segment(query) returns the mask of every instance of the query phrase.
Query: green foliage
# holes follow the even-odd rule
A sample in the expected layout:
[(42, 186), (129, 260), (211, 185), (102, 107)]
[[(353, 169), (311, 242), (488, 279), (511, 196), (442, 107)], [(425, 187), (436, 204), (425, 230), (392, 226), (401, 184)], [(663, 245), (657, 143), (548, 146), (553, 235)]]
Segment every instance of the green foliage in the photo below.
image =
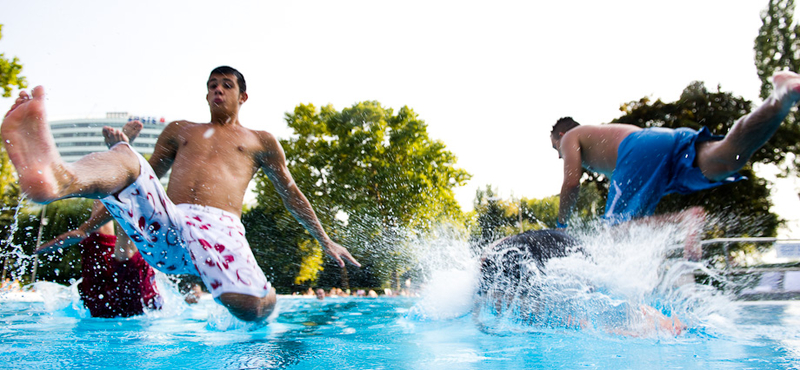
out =
[(331, 105), (317, 111), (313, 105), (299, 105), (293, 114), (287, 114), (286, 121), (298, 136), (284, 144), (292, 168), (307, 167), (307, 172), (314, 180), (317, 196), (326, 198), (330, 204), (350, 215), (359, 215), (379, 220), (386, 226), (420, 226), (439, 217), (460, 217), (460, 210), (452, 191), (454, 187), (465, 183), (470, 178), (466, 172), (454, 167), (457, 158), (439, 141), (428, 138), (425, 123), (408, 107), (401, 108), (397, 115), (373, 101), (359, 103), (340, 112), (335, 111)]
[[(10, 272), (28, 278), (31, 271), (32, 256), (37, 244), (37, 240), (41, 219), (42, 206), (32, 205), (22, 209), (17, 216), (15, 232), (10, 240), (10, 244), (4, 245), (6, 256), (10, 260), (9, 267)], [(88, 218), (91, 212), (92, 200), (84, 199), (66, 199), (48, 204), (45, 208), (45, 216), (48, 221), (42, 228), (41, 244), (62, 233), (76, 228)], [(80, 249), (74, 246), (59, 252), (55, 252), (40, 256), (36, 279), (52, 281), (67, 284), (72, 279), (79, 279), (81, 270)]]
[(798, 48), (800, 40), (800, 27), (793, 22), (794, 0), (769, 0), (766, 8), (761, 13), (762, 25), (755, 40), (755, 64), (757, 68), (758, 75), (762, 82), (760, 97), (765, 100), (770, 94), (772, 90), (770, 79), (774, 72), (786, 69), (793, 71), (800, 71), (800, 57)]
[[(541, 199), (529, 199), (523, 198), (520, 202), (521, 207), (520, 211), (522, 214), (521, 218), (523, 222), (527, 221), (531, 223), (532, 227), (522, 227), (526, 230), (533, 229), (540, 230), (538, 229), (552, 228), (556, 227), (559, 207), (559, 195), (554, 195)], [(590, 209), (590, 207), (582, 208), (580, 209)]]
[(303, 254), (304, 250), (298, 247), (313, 240), (302, 227), (286, 210), (274, 189), (269, 189), (261, 194), (273, 198), (272, 201), (261, 199), (259, 205), (243, 214), (242, 221), (247, 231), (246, 236), (259, 265), (263, 268), (268, 279), (280, 293), (291, 293), (282, 289), (293, 286), (295, 277), (299, 274), (301, 268), (300, 264), (307, 256)]
[[(429, 138), (426, 124), (408, 107), (401, 108), (396, 114), (373, 100), (356, 104), (339, 112), (329, 105), (318, 109), (310, 104), (302, 104), (286, 115), (287, 124), (294, 130), (295, 137), (281, 142), (285, 151), (288, 165), (298, 186), (310, 199), (321, 221), (332, 238), (348, 248), (364, 267), (360, 269), (341, 270), (327, 256), (317, 283), (341, 286), (374, 286), (408, 270), (414, 262), (412, 257), (401, 251), (408, 230), (427, 231), (440, 220), (463, 218), (452, 188), (465, 184), (471, 175), (455, 167), (456, 157), (446, 149), (444, 143)], [(256, 187), (258, 207), (247, 213), (258, 213), (250, 216), (275, 236), (248, 234), (256, 256), (284, 254), (285, 261), (274, 276), (283, 275), (281, 284), (291, 284), (301, 271), (301, 260), (313, 261), (311, 250), (301, 253), (298, 246), (311, 239), (283, 208), (282, 203), (266, 176), (258, 174)], [(302, 265), (303, 274), (308, 275), (313, 268)], [(263, 266), (273, 266), (275, 261), (263, 260)], [(262, 238), (271, 238), (275, 241), (263, 242)]]
[(307, 241), (299, 246), (299, 248), (303, 257), (301, 262), (299, 271), (296, 276), (294, 282), (295, 285), (313, 285), (316, 281), (318, 272), (322, 270), (322, 266), (324, 262), (322, 250), (309, 241)]
[(485, 189), (477, 189), (474, 204), (474, 209), (477, 215), (477, 229), (473, 229), (471, 237), (470, 244), (475, 248), (480, 248), (507, 235), (501, 231), (502, 228), (513, 224), (517, 219), (508, 215), (501, 199), (497, 197), (494, 190), (490, 185), (486, 185)]
[[(800, 71), (800, 27), (793, 20), (794, 7), (794, 0), (769, 0), (767, 7), (761, 13), (762, 25), (754, 42), (755, 58), (755, 63), (759, 77), (762, 82), (760, 93), (761, 99), (766, 99), (771, 94), (773, 87), (769, 78), (777, 71), (788, 69), (796, 72)], [(787, 174), (800, 168), (800, 136), (800, 113), (796, 110), (787, 117), (785, 122), (771, 139), (759, 152), (762, 162), (776, 164)], [(791, 152), (794, 156), (785, 156)]]
[[(10, 161), (4, 146), (0, 145), (0, 240), (4, 241), (8, 238), (8, 234), (14, 221), (14, 215), (18, 206), (19, 202), (20, 193), (15, 171)], [(0, 142), (2, 138), (0, 135)]]
[[(15, 211), (19, 201), (19, 188), (16, 179), (16, 174), (13, 167), (10, 162), (4, 146), (0, 146), (0, 235), (3, 241), (7, 240)], [(0, 53), (0, 84), (4, 91), (2, 96), (7, 97), (11, 97), (11, 86), (16, 86), (20, 88), (28, 87), (24, 77), (19, 76), (22, 67), (18, 62), (17, 57), (10, 61), (4, 57), (5, 53)], [(0, 24), (0, 39), (2, 39), (2, 24)]]
[[(19, 75), (23, 67), (19, 62), (17, 56), (10, 60), (5, 57), (5, 53), (0, 53), (0, 85), (3, 89), (2, 97), (11, 97), (11, 93), (13, 85), (22, 90), (27, 87), (26, 78)], [(0, 39), (2, 39), (2, 24), (0, 24)]]
[[(469, 243), (476, 251), (491, 243), (504, 237), (530, 230), (537, 230), (556, 227), (559, 205), (559, 196), (555, 195), (539, 199), (529, 199), (525, 198), (505, 200), (497, 197), (492, 186), (488, 185), (483, 189), (477, 189), (474, 203), (475, 223), (471, 229)], [(591, 186), (591, 182), (581, 187), (575, 217), (580, 220), (586, 221), (595, 219), (603, 213), (604, 198), (600, 193), (597, 186)]]

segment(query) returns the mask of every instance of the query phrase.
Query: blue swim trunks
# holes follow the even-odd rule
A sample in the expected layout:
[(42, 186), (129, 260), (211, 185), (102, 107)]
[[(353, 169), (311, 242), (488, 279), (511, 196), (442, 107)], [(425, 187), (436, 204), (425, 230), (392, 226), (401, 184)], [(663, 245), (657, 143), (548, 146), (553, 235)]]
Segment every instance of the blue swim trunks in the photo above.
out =
[(652, 215), (658, 203), (663, 196), (676, 192), (686, 194), (745, 179), (741, 175), (735, 174), (719, 182), (707, 179), (694, 163), (696, 155), (696, 143), (721, 140), (723, 136), (712, 135), (705, 126), (699, 132), (688, 128), (669, 129), (663, 128), (649, 128), (632, 133), (623, 140), (618, 149), (618, 156), (615, 169), (612, 174), (607, 203), (604, 217), (614, 225), (635, 218)]

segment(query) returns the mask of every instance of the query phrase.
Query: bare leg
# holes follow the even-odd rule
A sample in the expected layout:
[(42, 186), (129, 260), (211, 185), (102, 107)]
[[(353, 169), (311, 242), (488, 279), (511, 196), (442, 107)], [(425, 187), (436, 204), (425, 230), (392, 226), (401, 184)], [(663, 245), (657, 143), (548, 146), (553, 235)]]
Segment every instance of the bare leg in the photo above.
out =
[(655, 333), (668, 333), (678, 337), (687, 327), (678, 317), (668, 317), (649, 305), (641, 305), (639, 308), (643, 322), (641, 326), (636, 326), (628, 328), (619, 328), (615, 327), (605, 329), (609, 332), (614, 334), (635, 337), (649, 336)]
[[(134, 244), (129, 237), (119, 225), (116, 221), (112, 221), (108, 223), (115, 232), (116, 238), (115, 246), (113, 254), (113, 258), (121, 263), (129, 260), (138, 252), (138, 248)], [(127, 122), (123, 127), (121, 131), (108, 127), (103, 127), (103, 133), (107, 147), (110, 147), (117, 143), (126, 139), (130, 144), (137, 138), (143, 126), (141, 122), (136, 120)], [(95, 201), (95, 204), (104, 207), (100, 201)]]
[(118, 146), (107, 152), (91, 154), (72, 164), (66, 164), (59, 155), (47, 122), (44, 101), (44, 89), (40, 86), (33, 90), (32, 97), (23, 91), (4, 118), (2, 126), (3, 143), (18, 173), (21, 191), (35, 202), (46, 203), (62, 198), (73, 197), (99, 198), (120, 190), (135, 180), (139, 172), (138, 158), (127, 148)]
[(231, 314), (241, 320), (251, 322), (260, 322), (264, 320), (271, 314), (275, 307), (276, 303), (276, 294), (274, 289), (271, 289), (269, 294), (265, 297), (261, 298), (243, 294), (235, 293), (222, 293), (219, 298), (222, 305), (226, 307)]
[[(699, 261), (702, 257), (701, 238), (705, 220), (705, 210), (699, 206), (694, 206), (680, 212), (649, 216), (628, 222), (632, 225), (638, 225), (659, 226), (668, 223), (678, 224), (687, 231), (687, 235), (684, 247), (684, 258), (694, 262)], [(626, 225), (628, 223), (619, 225)]]
[(643, 305), (640, 308), (645, 320), (650, 324), (649, 327), (664, 331), (676, 336), (681, 334), (687, 327), (678, 317), (668, 317), (659, 312), (653, 307)]
[(722, 141), (698, 143), (697, 150), (697, 164), (704, 175), (710, 180), (719, 181), (731, 175), (743, 167), (753, 154), (757, 150), (772, 137), (792, 108), (800, 99), (800, 75), (793, 72), (784, 71), (776, 73), (773, 77), (774, 90), (772, 94), (764, 103), (749, 114), (739, 119)]
[[(703, 256), (703, 251), (701, 241), (706, 218), (705, 210), (699, 206), (695, 206), (677, 214), (678, 221), (687, 232), (684, 248), (684, 257), (687, 261), (696, 262), (701, 261)], [(695, 283), (696, 279), (694, 268), (687, 270), (677, 278), (676, 283), (677, 287)]]
[(702, 252), (701, 239), (706, 216), (705, 211), (701, 206), (693, 206), (683, 211), (673, 214), (668, 215), (672, 221), (680, 224), (682, 228), (687, 231), (687, 235), (684, 247), (684, 258), (690, 261), (695, 262), (700, 261), (702, 257)]
[(114, 221), (114, 226), (116, 233), (116, 239), (113, 256), (114, 259), (120, 262), (124, 262), (130, 260), (138, 251), (138, 249), (133, 243), (128, 236), (120, 226)]

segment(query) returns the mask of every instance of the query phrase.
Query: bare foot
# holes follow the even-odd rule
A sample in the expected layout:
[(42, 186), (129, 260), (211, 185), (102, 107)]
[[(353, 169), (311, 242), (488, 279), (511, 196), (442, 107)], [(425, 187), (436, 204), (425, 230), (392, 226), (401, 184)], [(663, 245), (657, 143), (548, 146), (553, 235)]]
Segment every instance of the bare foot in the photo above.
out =
[(116, 144), (120, 142), (124, 142), (128, 143), (130, 141), (126, 135), (120, 130), (107, 126), (103, 126), (102, 133), (105, 139), (105, 142), (108, 148), (110, 148)]
[(138, 120), (134, 120), (128, 122), (123, 126), (122, 131), (129, 139), (129, 143), (133, 143), (133, 142), (138, 136), (144, 125)]
[(773, 93), (777, 99), (781, 100), (785, 97), (789, 98), (793, 106), (796, 103), (800, 100), (800, 75), (790, 71), (778, 71), (771, 77), (774, 85), (774, 91)]
[(140, 121), (130, 121), (125, 124), (121, 130), (113, 128), (109, 126), (104, 126), (102, 131), (107, 147), (110, 148), (120, 142), (132, 143), (138, 136), (143, 126)]
[(5, 117), (2, 124), (2, 131), (3, 143), (19, 175), (20, 190), (35, 202), (46, 203), (59, 198), (59, 191), (71, 179), (57, 150), (47, 122), (44, 100), (45, 95), (43, 86), (39, 86), (33, 89), (31, 97), (24, 91), (20, 92), (19, 96)]
[(650, 327), (654, 327), (658, 330), (662, 330), (675, 336), (679, 335), (688, 327), (680, 321), (677, 317), (668, 317), (658, 311), (654, 308), (649, 306), (641, 306), (641, 311), (646, 321), (650, 323)]

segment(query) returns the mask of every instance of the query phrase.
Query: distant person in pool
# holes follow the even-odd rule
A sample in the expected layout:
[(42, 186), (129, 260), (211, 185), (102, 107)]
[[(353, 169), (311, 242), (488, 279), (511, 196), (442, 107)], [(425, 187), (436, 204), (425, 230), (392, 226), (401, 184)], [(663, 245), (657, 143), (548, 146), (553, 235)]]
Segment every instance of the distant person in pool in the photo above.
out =
[(557, 223), (559, 228), (566, 227), (577, 200), (583, 168), (605, 175), (611, 182), (604, 216), (612, 225), (651, 215), (662, 197), (673, 192), (690, 193), (743, 179), (737, 172), (743, 167), (755, 151), (771, 138), (792, 108), (800, 99), (800, 75), (784, 70), (773, 75), (774, 90), (771, 96), (751, 113), (739, 119), (726, 136), (713, 136), (705, 127), (698, 132), (687, 128), (674, 129), (652, 128), (643, 129), (630, 124), (612, 124), (596, 126), (582, 126), (569, 117), (559, 119), (553, 127), (550, 137), (552, 145), (564, 162), (563, 171), (564, 176), (560, 196), (560, 206)]
[[(587, 318), (574, 316), (581, 314), (580, 310), (569, 312), (562, 307), (561, 302), (548, 301), (546, 289), (553, 289), (541, 285), (541, 280), (531, 278), (545, 273), (547, 263), (554, 258), (565, 257), (575, 254), (587, 257), (578, 240), (559, 230), (533, 230), (504, 238), (485, 248), (481, 256), (478, 295), (474, 315), (478, 314), (481, 305), (490, 304), (498, 314), (507, 309), (521, 316), (521, 321), (539, 325), (572, 328), (582, 328), (589, 324)], [(661, 330), (677, 335), (685, 329), (685, 325), (677, 318), (668, 317), (648, 305), (640, 305), (637, 312), (611, 312), (607, 316), (613, 315), (620, 325), (603, 327), (604, 330), (617, 334), (634, 336), (647, 334), (646, 331)], [(646, 323), (640, 328), (634, 328), (626, 324), (629, 320), (619, 317), (635, 313)]]
[[(4, 144), (19, 175), (20, 190), (32, 201), (43, 203), (70, 197), (99, 198), (136, 245), (145, 260), (156, 269), (173, 274), (191, 274), (200, 276), (214, 299), (225, 307), (236, 317), (244, 321), (263, 322), (275, 308), (276, 294), (256, 261), (244, 235), (245, 231), (240, 219), (244, 195), (249, 182), (260, 168), (271, 181), (287, 209), (322, 245), (326, 253), (342, 267), (345, 260), (360, 266), (347, 250), (328, 237), (309, 202), (296, 185), (286, 165), (284, 152), (277, 139), (268, 132), (247, 129), (239, 122), (239, 109), (248, 99), (245, 80), (240, 72), (228, 66), (213, 69), (206, 83), (211, 118), (209, 123), (171, 122), (161, 133), (149, 162), (132, 150), (124, 133), (111, 128), (103, 128), (108, 141), (118, 141), (109, 151), (87, 155), (74, 163), (65, 163), (58, 153), (46, 119), (44, 90), (41, 86), (34, 88), (31, 96), (23, 90), (1, 124)], [(169, 189), (165, 191), (158, 180), (172, 167)]]

